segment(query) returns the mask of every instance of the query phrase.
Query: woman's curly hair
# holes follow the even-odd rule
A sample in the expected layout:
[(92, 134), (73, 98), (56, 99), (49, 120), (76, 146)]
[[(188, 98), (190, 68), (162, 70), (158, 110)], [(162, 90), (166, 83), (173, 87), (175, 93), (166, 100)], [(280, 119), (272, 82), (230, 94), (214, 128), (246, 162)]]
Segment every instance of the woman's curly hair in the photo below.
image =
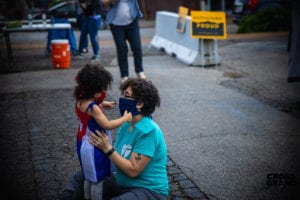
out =
[(94, 94), (98, 92), (101, 92), (106, 90), (110, 87), (113, 80), (113, 78), (110, 72), (108, 71), (103, 67), (98, 64), (86, 64), (86, 66), (80, 70), (75, 78), (77, 84), (74, 89), (74, 96), (76, 100), (93, 98)]
[(140, 112), (142, 115), (147, 116), (151, 115), (155, 110), (156, 105), (158, 108), (160, 105), (160, 97), (157, 89), (153, 84), (153, 83), (144, 79), (136, 78), (130, 78), (120, 85), (120, 89), (122, 93), (129, 87), (132, 89), (132, 97), (139, 102), (143, 102), (143, 106)]

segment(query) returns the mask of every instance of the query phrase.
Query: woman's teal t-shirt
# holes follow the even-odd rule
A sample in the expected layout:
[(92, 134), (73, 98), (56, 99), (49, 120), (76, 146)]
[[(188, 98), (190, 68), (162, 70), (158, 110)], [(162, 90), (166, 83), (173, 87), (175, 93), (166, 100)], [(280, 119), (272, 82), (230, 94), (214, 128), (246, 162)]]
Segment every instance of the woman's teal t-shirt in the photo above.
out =
[(134, 178), (130, 178), (121, 171), (117, 169), (117, 173), (116, 177), (118, 184), (124, 187), (128, 188), (135, 187), (139, 187), (146, 188), (157, 193), (167, 195), (169, 190), (167, 172), (166, 166), (167, 164), (167, 147), (164, 139), (163, 134), (159, 126), (149, 117), (144, 117), (136, 123), (131, 132), (130, 131), (130, 122), (123, 124), (120, 128), (118, 132), (114, 146), (118, 153), (123, 157), (129, 160), (132, 152), (138, 153), (152, 158), (148, 164), (142, 172), (138, 176)]

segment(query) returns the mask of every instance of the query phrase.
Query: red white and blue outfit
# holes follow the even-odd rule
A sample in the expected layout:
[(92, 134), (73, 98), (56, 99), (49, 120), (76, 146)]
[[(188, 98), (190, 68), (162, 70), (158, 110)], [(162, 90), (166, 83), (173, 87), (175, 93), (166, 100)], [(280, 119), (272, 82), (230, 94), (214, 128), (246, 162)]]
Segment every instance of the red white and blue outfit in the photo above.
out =
[(98, 124), (94, 118), (87, 114), (89, 110), (93, 111), (93, 106), (98, 106), (101, 108), (97, 102), (91, 102), (88, 106), (85, 112), (83, 112), (76, 106), (75, 110), (78, 116), (79, 124), (77, 135), (77, 152), (79, 159), (84, 178), (84, 179), (94, 183), (101, 181), (106, 177), (111, 175), (111, 162), (109, 158), (105, 155), (103, 151), (95, 147), (89, 143), (88, 138), (90, 131), (96, 133), (95, 130), (104, 131), (109, 137), (111, 142), (111, 135), (110, 131), (104, 129)]

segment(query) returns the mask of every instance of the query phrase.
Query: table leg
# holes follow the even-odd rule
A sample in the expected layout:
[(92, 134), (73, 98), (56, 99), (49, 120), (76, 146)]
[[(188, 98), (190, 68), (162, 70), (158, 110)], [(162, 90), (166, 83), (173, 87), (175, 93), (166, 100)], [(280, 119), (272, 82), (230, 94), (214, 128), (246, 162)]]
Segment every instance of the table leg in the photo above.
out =
[(8, 63), (11, 68), (13, 61), (13, 57), (11, 45), (9, 33), (10, 32), (6, 31), (5, 32), (6, 47), (7, 49)]

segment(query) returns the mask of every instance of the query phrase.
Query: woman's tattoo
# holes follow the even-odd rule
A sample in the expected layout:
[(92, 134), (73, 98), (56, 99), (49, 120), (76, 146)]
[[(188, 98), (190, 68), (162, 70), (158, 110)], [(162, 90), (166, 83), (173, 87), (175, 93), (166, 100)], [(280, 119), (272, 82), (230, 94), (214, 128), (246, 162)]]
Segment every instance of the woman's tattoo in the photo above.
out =
[(135, 159), (137, 162), (141, 160), (141, 154), (137, 154), (135, 157)]

